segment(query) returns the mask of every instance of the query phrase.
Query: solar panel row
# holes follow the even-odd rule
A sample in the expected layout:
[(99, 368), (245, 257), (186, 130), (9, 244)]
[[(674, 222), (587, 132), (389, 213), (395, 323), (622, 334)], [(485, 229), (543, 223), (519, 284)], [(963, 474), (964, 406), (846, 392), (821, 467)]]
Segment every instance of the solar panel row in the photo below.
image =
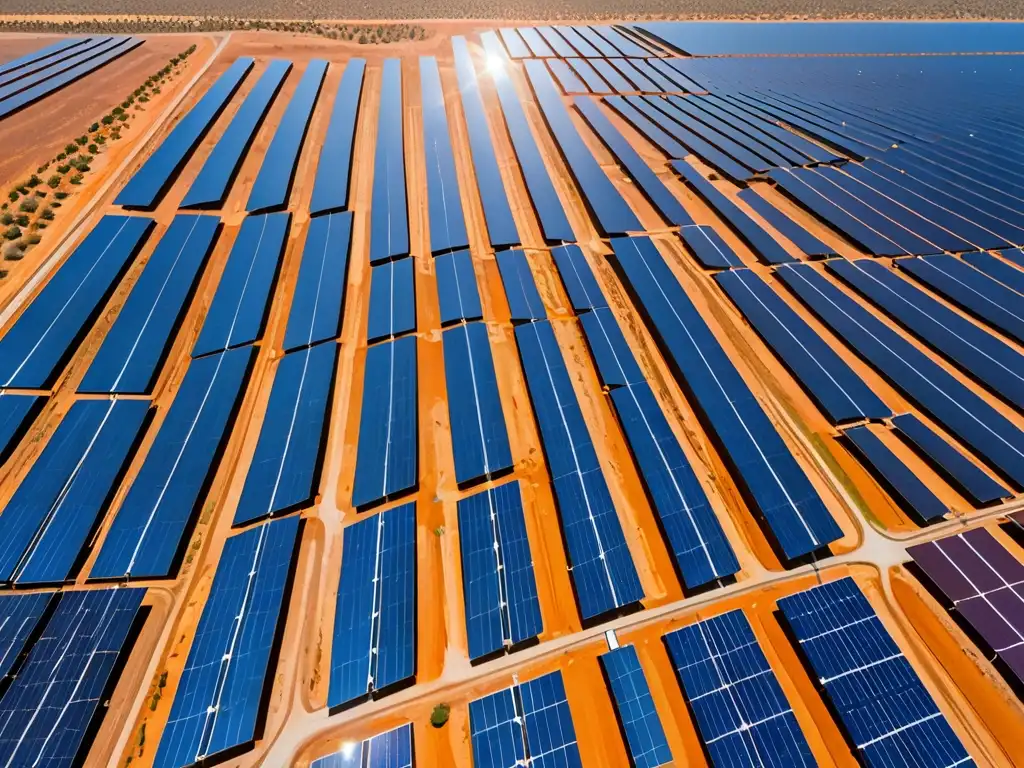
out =
[(371, 343), (394, 338), (416, 330), (416, 305), (413, 257), (406, 257), (392, 261), (376, 264), (371, 269), (370, 304), (367, 331), (367, 342)]
[(374, 693), (380, 693), (413, 679), (416, 665), (416, 524), (415, 503), (408, 503), (354, 523), (344, 529), (341, 575), (338, 590), (331, 655), (328, 706), (333, 710), (357, 703)]
[(506, 648), (512, 648), (540, 634), (543, 625), (518, 481), (482, 491), (458, 501), (458, 516), (466, 629), (470, 660), (481, 660)]
[(791, 218), (762, 197), (751, 188), (739, 190), (738, 197), (747, 204), (760, 216), (785, 237), (791, 241), (800, 251), (813, 258), (825, 258), (838, 255), (834, 248), (826, 245)]
[(51, 44), (5, 62), (0, 67), (0, 74), (5, 76), (23, 69), (30, 65), (42, 62), (62, 54), (67, 55), (68, 50), (91, 43), (95, 39), (91, 37), (83, 38), (61, 38)]
[(732, 267), (745, 267), (744, 263), (717, 232), (712, 227), (703, 225), (682, 226), (679, 231), (679, 237), (689, 253), (693, 255), (700, 265), (706, 269), (726, 269)]
[(287, 352), (335, 338), (341, 334), (353, 218), (352, 212), (339, 212), (314, 218), (310, 220), (282, 348)]
[(615, 258), (646, 322), (724, 454), (757, 511), (766, 523), (785, 560), (795, 559), (815, 552), (843, 535), (782, 439), (657, 250), (648, 238), (612, 239)]
[(45, 401), (44, 397), (33, 395), (26, 395), (14, 394), (0, 391), (0, 464), (6, 461), (13, 451)]
[(248, 94), (208, 157), (199, 173), (189, 188), (181, 204), (180, 208), (219, 207), (223, 204), (240, 167), (243, 158), (248, 151), (257, 132), (293, 65), (290, 61), (276, 59), (270, 61), (263, 73)]
[(477, 320), (482, 318), (482, 308), (471, 255), (467, 249), (448, 254), (440, 254), (434, 260), (435, 273), (438, 293), (441, 325), (445, 326), (455, 322)]
[(346, 744), (341, 751), (313, 760), (309, 768), (413, 768), (413, 730), (411, 724), (407, 724), (356, 743)]
[(54, 597), (54, 593), (39, 592), (33, 593), (7, 594), (0, 596), (0, 698), (10, 682), (15, 678), (37, 635), (42, 628), (42, 624)]
[(205, 93), (202, 98), (179, 122), (142, 166), (135, 173), (116, 198), (114, 204), (128, 207), (151, 208), (157, 203), (239, 87), (254, 65), (254, 59), (243, 57), (236, 60)]
[(669, 158), (684, 158), (689, 154), (688, 150), (665, 131), (657, 122), (652, 120), (642, 111), (622, 97), (606, 97), (602, 100), (629, 123), (653, 145), (659, 148)]
[(194, 358), (252, 343), (262, 336), (288, 236), (291, 214), (286, 212), (247, 217), (243, 220), (201, 330), (191, 353)]
[(76, 248), (0, 339), (0, 386), (35, 389), (46, 388), (51, 385), (130, 265), (151, 231), (154, 222), (148, 218), (107, 215), (103, 217)]
[(731, 158), (752, 172), (763, 172), (769, 168), (779, 165), (788, 165), (784, 158), (764, 149), (757, 151), (748, 139), (730, 126), (698, 109), (693, 105), (701, 101), (696, 98), (686, 98), (671, 96), (663, 99), (652, 97), (646, 97), (648, 101), (680, 125), (703, 146)]
[(31, 62), (24, 62), (19, 66), (0, 72), (0, 100), (16, 93), (25, 87), (29, 87), (58, 74), (64, 69), (69, 68), (82, 61), (95, 56), (114, 45), (122, 44), (124, 39), (105, 36), (75, 41), (73, 45)]
[(672, 756), (635, 648), (627, 644), (599, 656), (599, 660), (611, 691), (621, 727), (625, 733), (632, 766), (636, 768), (654, 768), (672, 763)]
[(432, 57), (420, 57), (421, 92), (424, 148), (427, 177), (427, 195), (431, 251), (435, 253), (465, 248), (469, 245), (451, 142), (444, 94), (436, 59)]
[(510, 320), (514, 323), (546, 319), (546, 312), (532, 275), (526, 253), (517, 249), (496, 253), (496, 258), (510, 312)]
[(278, 124), (273, 138), (264, 156), (260, 170), (253, 184), (246, 206), (248, 213), (279, 209), (286, 206), (295, 174), (299, 157), (328, 67), (328, 61), (313, 59), (308, 64), (287, 108)]
[(265, 517), (282, 514), (312, 503), (317, 493), (339, 346), (332, 341), (287, 353), (278, 364), (266, 412), (255, 451), (234, 517), (234, 526), (246, 524)]
[(415, 488), (418, 483), (418, 443), (417, 364), (416, 337), (409, 336), (369, 347), (366, 356), (360, 427), (352, 502), (357, 508), (380, 502)]
[(360, 58), (350, 58), (347, 63), (336, 94), (328, 130), (321, 148), (310, 206), (311, 216), (342, 210), (348, 207), (356, 122), (358, 116), (366, 65), (365, 60)]
[(370, 264), (376, 264), (410, 254), (409, 240), (404, 148), (401, 64), (400, 59), (386, 59), (383, 66), (371, 205)]
[(299, 543), (300, 518), (293, 517), (267, 523), (227, 539), (182, 672), (176, 686), (174, 701), (154, 759), (156, 768), (179, 768), (199, 764), (224, 753), (248, 748), (261, 734), (263, 714), (274, 677), (275, 649), (283, 630), (293, 566)]
[(836, 711), (859, 758), (870, 766), (916, 765), (925, 768), (945, 768), (974, 764), (920, 679), (853, 580), (848, 577), (778, 600), (778, 607), (825, 694)]
[(980, 272), (1016, 292), (1024, 295), (1024, 270), (1011, 266), (1012, 260), (1003, 255), (1004, 260), (985, 252), (964, 254), (962, 259)]
[(511, 470), (513, 465), (489, 342), (488, 329), (484, 323), (474, 322), (455, 326), (444, 331), (442, 335), (450, 428), (454, 457), (456, 482), (460, 487), (494, 477)]
[(212, 480), (243, 394), (255, 354), (255, 348), (243, 347), (192, 361), (140, 469), (117, 512), (90, 573), (90, 579), (154, 578), (167, 577), (172, 574), (185, 546), (191, 522), (198, 513), (205, 490)]
[(152, 254), (78, 387), (80, 393), (146, 394), (152, 390), (160, 369), (191, 300), (220, 230), (220, 219), (214, 216), (176, 215)]

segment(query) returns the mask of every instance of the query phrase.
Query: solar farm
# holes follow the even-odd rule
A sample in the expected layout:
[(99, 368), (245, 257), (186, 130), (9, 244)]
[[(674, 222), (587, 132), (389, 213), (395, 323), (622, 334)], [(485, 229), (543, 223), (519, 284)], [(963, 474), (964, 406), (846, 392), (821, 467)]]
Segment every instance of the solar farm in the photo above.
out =
[[(0, 38), (0, 137), (11, 122), (39, 156), (11, 172), (4, 236), (18, 245), (0, 273), (0, 766), (183, 768), (218, 765), (317, 768), (1000, 767), (1024, 766), (1024, 159), (1024, 24), (636, 22), (502, 26), (469, 21), (433, 25), (423, 39), (369, 45), (269, 31), (123, 36)], [(95, 127), (63, 152), (90, 160), (74, 182), (16, 183), (49, 156), (60, 104), (79, 104)], [(187, 48), (115, 109), (152, 57)]]

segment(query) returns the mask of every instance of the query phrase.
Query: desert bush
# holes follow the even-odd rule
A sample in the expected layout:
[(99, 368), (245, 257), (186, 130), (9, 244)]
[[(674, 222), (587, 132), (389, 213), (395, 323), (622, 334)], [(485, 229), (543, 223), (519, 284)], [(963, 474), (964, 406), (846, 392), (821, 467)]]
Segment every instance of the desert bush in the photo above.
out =
[(40, 218), (47, 221), (54, 219), (54, 213), (50, 207), (43, 207), (39, 214)]
[(10, 240), (16, 240), (22, 236), (22, 230), (16, 225), (11, 225), (4, 231), (3, 235), (5, 239)]
[(17, 242), (9, 242), (3, 248), (3, 258), (8, 261), (17, 261), (23, 259), (23, 248), (21, 244)]
[(9, 212), (5, 212), (2, 214), (0, 214), (0, 224), (7, 226), (11, 225), (14, 221), (14, 216)]
[(27, 245), (36, 245), (41, 241), (41, 237), (38, 233), (30, 232), (23, 237), (23, 242)]
[(14, 220), (17, 225), (22, 226), (28, 226), (29, 220), (28, 215), (24, 214), (16, 215)]
[(62, 200), (66, 199), (69, 195), (69, 193), (65, 191), (56, 191), (53, 196), (58, 200)]
[(38, 209), (39, 205), (38, 200), (33, 197), (28, 197), (23, 200), (19, 206), (19, 210), (25, 213), (33, 213)]

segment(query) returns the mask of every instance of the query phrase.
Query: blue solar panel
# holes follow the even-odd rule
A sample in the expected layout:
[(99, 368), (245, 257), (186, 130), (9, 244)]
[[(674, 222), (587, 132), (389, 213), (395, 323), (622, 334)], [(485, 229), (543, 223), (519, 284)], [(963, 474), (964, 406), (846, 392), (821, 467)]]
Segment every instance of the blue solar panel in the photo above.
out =
[(450, 429), (454, 457), (456, 482), (460, 486), (496, 476), (512, 469), (512, 460), (490, 347), (487, 325), (475, 322), (450, 328), (442, 333)]
[(371, 279), (369, 313), (367, 332), (367, 342), (371, 343), (399, 336), (414, 331), (416, 327), (416, 308), (413, 258), (408, 257), (374, 265), (371, 270)]
[(42, 389), (50, 385), (91, 325), (92, 319), (110, 296), (150, 232), (154, 222), (148, 218), (107, 215), (103, 217), (53, 275), (0, 340), (0, 387)]
[(580, 322), (589, 348), (596, 364), (599, 377), (602, 384), (610, 389), (634, 383), (644, 383), (645, 378), (611, 310), (607, 307), (601, 307), (580, 316)]
[(748, 188), (739, 191), (738, 197), (745, 202), (760, 216), (807, 255), (812, 257), (819, 258), (837, 255), (834, 248), (826, 245), (783, 212), (771, 204), (752, 189)]
[(593, 31), (608, 41), (622, 56), (630, 56), (643, 57), (648, 56), (650, 52), (633, 41), (617, 30), (615, 27), (607, 25), (600, 25), (598, 26), (590, 26)]
[(86, 753), (92, 745), (87, 736), (105, 710), (104, 703), (116, 678), (120, 663), (131, 645), (133, 627), (136, 623), (145, 589), (111, 589), (61, 593), (58, 605), (15, 680), (0, 701), (0, 752), (11, 766), (50, 766), (64, 768), (84, 764)]
[(504, 27), (498, 30), (511, 58), (527, 58), (533, 55), (532, 53), (515, 29)]
[(577, 98), (573, 103), (591, 127), (624, 167), (639, 188), (668, 224), (677, 226), (691, 224), (693, 221), (682, 205), (630, 143), (615, 127), (602, 112), (596, 101), (586, 98)]
[(283, 345), (285, 352), (335, 338), (340, 335), (343, 314), (353, 215), (348, 211), (314, 218), (309, 224)]
[(557, 143), (581, 194), (594, 215), (600, 232), (605, 235), (620, 234), (630, 231), (643, 230), (641, 224), (581, 138), (543, 62), (535, 60), (524, 62), (527, 73), (543, 115)]
[(566, 38), (558, 32), (555, 28), (546, 26), (540, 26), (535, 28), (553, 52), (551, 55), (562, 57), (576, 56), (576, 52), (568, 42)]
[(515, 333), (524, 370), (556, 496), (559, 516), (568, 549), (570, 570), (583, 618), (589, 620), (639, 601), (644, 596), (642, 588), (567, 370), (550, 323), (543, 321), (517, 326)]
[(555, 54), (544, 39), (534, 27), (519, 27), (517, 30), (530, 49), (532, 55), (536, 57), (553, 57)]
[(274, 521), (228, 538), (220, 557), (214, 578), (183, 670), (175, 688), (175, 697), (154, 761), (155, 768), (179, 768), (201, 762), (225, 752), (243, 750), (261, 736), (264, 712), (275, 670), (273, 652), (282, 634), (294, 561), (299, 542), (300, 518), (293, 517)]
[(973, 267), (986, 275), (1020, 294), (1024, 294), (1024, 271), (1009, 265), (1014, 261), (1004, 253), (1002, 260), (988, 253), (981, 252), (976, 253), (963, 255), (962, 259)]
[(578, 32), (572, 26), (555, 26), (554, 28), (574, 49), (577, 54), (584, 57), (598, 57), (602, 54)]
[(778, 600), (778, 606), (848, 734), (860, 759), (872, 767), (903, 765), (937, 768), (974, 764), (940, 710), (853, 580), (848, 577)]
[(578, 313), (609, 306), (579, 245), (571, 244), (552, 248), (552, 255), (563, 283), (574, 309)]
[(470, 702), (470, 727), (474, 768), (513, 768), (519, 765), (530, 765), (539, 768), (579, 768), (582, 764), (561, 673), (557, 671)]
[(374, 167), (371, 211), (370, 264), (376, 264), (409, 254), (408, 213), (406, 191), (401, 68), (401, 59), (388, 59), (384, 61), (383, 70)]
[(320, 153), (309, 212), (313, 215), (345, 209), (349, 202), (349, 190), (356, 125), (366, 66), (365, 60), (360, 58), (349, 58), (336, 94), (329, 126)]
[(434, 260), (441, 322), (442, 326), (461, 320), (476, 320), (482, 318), (482, 309), (470, 252), (466, 249), (452, 253), (438, 255)]
[(664, 639), (699, 728), (700, 736), (715, 768), (754, 766), (766, 768), (790, 768), (794, 766), (812, 766), (816, 763), (791, 707), (748, 622), (741, 610), (734, 610), (665, 635)]
[(428, 213), (430, 229), (430, 246), (433, 253), (468, 247), (468, 240), (449, 130), (448, 118), (445, 109), (445, 100), (436, 59), (424, 56), (419, 59), (420, 70), (424, 151), (426, 160)]
[(660, 93), (662, 89), (652, 81), (642, 72), (628, 60), (623, 58), (614, 58), (608, 60), (610, 64), (616, 68), (620, 74), (628, 80), (633, 86), (632, 90), (647, 93)]
[(714, 278), (761, 337), (834, 424), (865, 419), (880, 419), (891, 416), (892, 412), (864, 381), (823, 341), (819, 335), (760, 278), (754, 272), (744, 269), (719, 273)]
[(686, 124), (702, 131), (715, 144), (723, 149), (744, 164), (756, 169), (775, 166), (784, 167), (804, 164), (805, 158), (788, 158), (786, 148), (776, 145), (767, 137), (763, 137), (735, 125), (735, 120), (717, 110), (712, 102), (700, 97), (684, 98), (672, 96), (667, 101), (682, 114), (698, 122), (692, 123), (687, 119)]
[(124, 39), (102, 36), (68, 41), (55, 50), (51, 47), (45, 55), (30, 55), (0, 68), (0, 100), (18, 92), (22, 83), (28, 83), (28, 87), (53, 76), (83, 60), (94, 57), (113, 45), (122, 43)]
[(222, 448), (226, 443), (255, 355), (255, 348), (244, 347), (220, 354), (193, 360), (139, 472), (121, 504), (90, 573), (92, 579), (163, 577), (171, 575), (185, 545), (190, 524), (200, 507), (204, 489), (216, 470)]
[(249, 523), (261, 518), (289, 511), (311, 503), (317, 494), (327, 418), (329, 413), (338, 351), (338, 345), (331, 341), (286, 354), (278, 365), (259, 438), (234, 517), (234, 526)]
[(117, 400), (92, 400), (75, 402), (0, 515), (0, 581), (27, 585), (62, 582), (68, 579), (79, 562), (82, 550), (101, 518), (138, 439), (150, 405), (148, 401)]
[(684, 158), (689, 154), (687, 149), (666, 132), (660, 125), (657, 120), (653, 120), (642, 110), (633, 105), (622, 97), (606, 97), (603, 101), (611, 107), (637, 130), (653, 145), (657, 147), (666, 155), (673, 158)]
[(793, 455), (651, 241), (647, 238), (613, 239), (612, 244), (620, 269), (637, 300), (642, 314), (698, 410), (702, 412), (737, 477), (750, 495), (753, 507), (766, 522), (785, 559), (795, 559), (818, 550), (842, 536), (842, 532), (825, 507)]
[(246, 205), (246, 211), (252, 212), (283, 208), (287, 204), (300, 153), (328, 67), (328, 61), (312, 59), (308, 64), (278, 125), (273, 139), (266, 152)]
[(473, 166), (484, 212), (490, 245), (495, 248), (520, 244), (520, 239), (502, 181), (474, 68), (464, 37), (452, 36), (452, 43), (461, 98), (468, 133)]
[(590, 93), (590, 88), (580, 79), (566, 62), (559, 59), (550, 59), (545, 62), (557, 80), (563, 92), (567, 94), (583, 94)]
[(192, 356), (197, 357), (251, 343), (259, 339), (263, 332), (270, 303), (288, 236), (291, 213), (278, 213), (244, 218), (198, 338), (192, 350)]
[(41, 396), (13, 394), (0, 391), (0, 465), (4, 462), (11, 454), (46, 399)]
[(82, 38), (64, 38), (24, 55), (5, 62), (0, 67), (0, 75), (7, 75), (24, 69), (34, 63), (39, 63), (65, 53), (70, 49), (82, 46), (93, 42), (96, 38), (88, 37)]
[(354, 523), (344, 529), (341, 576), (339, 583), (331, 655), (328, 706), (335, 709), (358, 703), (372, 693), (382, 692), (411, 680), (416, 672), (416, 524), (415, 503), (408, 503)]
[(255, 61), (249, 57), (243, 57), (236, 60), (207, 91), (199, 102), (183, 117), (141, 168), (137, 171), (115, 199), (115, 204), (124, 206), (148, 208), (156, 204), (253, 67)]
[(987, 504), (1012, 495), (1009, 491), (992, 479), (943, 439), (933, 432), (913, 414), (904, 414), (893, 418), (892, 423), (898, 434), (906, 440), (920, 454), (952, 485), (962, 494), (977, 504)]
[(975, 452), (1018, 484), (1024, 484), (1024, 433), (984, 401), (888, 326), (849, 297), (809, 265), (783, 266), (775, 273), (833, 332), (927, 414)]
[(357, 458), (352, 502), (357, 508), (378, 502), (415, 488), (418, 483), (418, 443), (417, 364), (416, 337), (409, 336), (371, 347), (367, 350)]
[(411, 724), (406, 724), (385, 733), (379, 734), (354, 744), (348, 744), (340, 751), (311, 761), (310, 768), (413, 768), (413, 729)]
[(634, 92), (635, 88), (608, 60), (598, 58), (596, 59), (590, 59), (588, 63), (609, 85), (613, 92), (621, 94)]
[[(1024, 355), (984, 331), (880, 263), (867, 259), (850, 261), (840, 260), (828, 264), (827, 269), (880, 307), (890, 316), (964, 371), (1019, 408), (1024, 407)], [(958, 266), (967, 268), (962, 263), (951, 258)]]
[(497, 253), (496, 257), (510, 311), (512, 323), (546, 319), (546, 312), (532, 275), (527, 255), (518, 249)]
[(654, 768), (672, 763), (672, 756), (635, 648), (628, 644), (601, 655), (599, 659), (612, 692), (619, 721), (625, 733), (630, 755), (631, 765), (635, 768)]
[(211, 252), (220, 228), (220, 220), (214, 216), (177, 215), (173, 220), (154, 251), (124, 304), (78, 388), (78, 392), (93, 393), (144, 394), (150, 392)]
[(506, 69), (511, 66), (493, 32), (483, 32), (481, 38), (486, 52), (497, 64), (488, 68), (493, 79), (516, 157), (536, 213), (539, 217), (543, 234), (547, 241), (573, 241), (575, 237), (529, 126), (520, 97)]
[(600, 76), (591, 64), (592, 60), (577, 58), (571, 58), (567, 60), (569, 65), (572, 69), (584, 82), (589, 90), (594, 93), (609, 93), (613, 90), (608, 85)]
[(17, 673), (23, 660), (21, 655), (26, 654), (54, 595), (53, 593), (23, 593), (0, 595), (0, 696)]
[(466, 627), (470, 659), (476, 660), (539, 635), (543, 628), (532, 559), (518, 483), (510, 483), (466, 497), (458, 502), (458, 512)]
[(254, 137), (269, 110), (292, 66), (291, 61), (275, 60), (270, 61), (259, 79), (248, 94), (208, 157), (196, 178), (192, 183), (181, 204), (181, 208), (200, 207), (219, 207), (223, 204), (240, 167), (243, 158), (250, 148)]
[(701, 266), (708, 269), (715, 269), (745, 266), (741, 260), (716, 231), (711, 226), (697, 225), (688, 225), (680, 228), (679, 236), (689, 252), (693, 255)]
[(619, 51), (605, 39), (595, 31), (594, 27), (577, 25), (571, 28), (583, 38), (597, 51), (596, 56), (608, 57), (612, 57), (620, 55)]

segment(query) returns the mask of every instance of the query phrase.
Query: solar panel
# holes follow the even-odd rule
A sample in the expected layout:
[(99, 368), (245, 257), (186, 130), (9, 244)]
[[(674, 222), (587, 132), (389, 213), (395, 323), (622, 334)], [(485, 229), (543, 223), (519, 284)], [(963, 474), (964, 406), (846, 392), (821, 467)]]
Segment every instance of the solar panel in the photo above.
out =
[(578, 245), (569, 244), (554, 248), (551, 252), (560, 276), (575, 312), (579, 313), (608, 306), (606, 300), (582, 251)]
[(536, 286), (525, 252), (517, 249), (498, 253), (496, 257), (510, 311), (512, 323), (534, 320), (546, 319), (546, 313), (542, 300)]
[(179, 215), (174, 218), (147, 262), (78, 388), (83, 393), (145, 394), (150, 392), (187, 308), (220, 229), (220, 219), (214, 216)]
[(992, 279), (1006, 286), (1019, 294), (1024, 294), (1024, 271), (1010, 265), (1013, 261), (1004, 255), (1004, 260), (984, 252), (964, 254), (962, 260)]
[(793, 766), (815, 766), (816, 762), (789, 703), (742, 610), (734, 610), (665, 635), (664, 640), (698, 726), (701, 739), (714, 766), (755, 766), (767, 768), (789, 768)]
[(588, 60), (589, 65), (598, 73), (603, 80), (609, 84), (611, 91), (619, 94), (628, 93), (635, 91), (634, 87), (608, 60), (600, 58)]
[(602, 37), (615, 47), (618, 53), (624, 56), (630, 56), (645, 57), (649, 55), (649, 51), (632, 41), (612, 26), (606, 25), (596, 25), (589, 28)]
[(115, 204), (132, 207), (149, 208), (157, 203), (171, 183), (253, 67), (254, 59), (242, 56), (234, 62), (205, 93), (202, 98), (176, 125), (145, 163), (132, 177), (115, 199)]
[(0, 387), (39, 389), (48, 387), (91, 326), (91, 320), (111, 295), (151, 231), (154, 222), (148, 218), (107, 215), (102, 218), (51, 277), (44, 287), (26, 307), (0, 340)]
[(674, 158), (684, 158), (689, 154), (688, 150), (671, 136), (655, 121), (651, 119), (641, 110), (635, 107), (623, 97), (612, 96), (602, 99), (608, 105), (645, 137), (650, 143), (660, 149), (666, 156)]
[(617, 69), (619, 73), (629, 81), (633, 86), (632, 90), (647, 93), (661, 93), (661, 88), (653, 82), (642, 72), (628, 60), (623, 58), (612, 58), (607, 61)]
[(885, 404), (827, 343), (758, 276), (750, 270), (742, 269), (715, 274), (715, 279), (760, 336), (834, 424), (865, 419), (881, 419), (892, 415), (892, 411)]
[(91, 743), (86, 738), (104, 711), (103, 703), (116, 683), (120, 665), (133, 640), (132, 631), (138, 617), (145, 589), (110, 589), (61, 593), (57, 606), (15, 680), (0, 700), (0, 752), (10, 765), (39, 765), (67, 767), (83, 764)]
[(65, 416), (0, 515), (0, 581), (28, 585), (63, 582), (70, 577), (86, 544), (99, 522), (137, 443), (150, 407), (149, 401), (116, 400), (77, 401)]
[(422, 55), (419, 60), (420, 69), (424, 151), (426, 164), (428, 214), (430, 230), (430, 246), (433, 253), (468, 247), (469, 243), (463, 213), (456, 166), (454, 160), (445, 105), (445, 99), (436, 59)]
[(557, 671), (470, 702), (470, 727), (474, 768), (512, 768), (519, 765), (530, 765), (539, 768), (579, 768), (581, 760), (561, 673)]
[(411, 680), (415, 676), (416, 656), (416, 526), (415, 503), (408, 503), (356, 522), (344, 529), (341, 573), (338, 591), (331, 656), (328, 705), (333, 711), (360, 702), (370, 695), (380, 693)]
[(914, 765), (924, 768), (941, 768), (974, 764), (940, 710), (853, 580), (848, 577), (778, 600), (778, 607), (841, 721), (859, 758), (870, 766)]
[(963, 618), (1005, 666), (1018, 683), (1024, 682), (1024, 565), (984, 528), (977, 528), (942, 539), (910, 547), (907, 552)]
[(599, 307), (580, 316), (580, 321), (587, 343), (595, 362), (602, 385), (610, 389), (636, 383), (644, 383), (645, 378), (611, 310), (607, 307)]
[(293, 66), (291, 61), (276, 59), (270, 62), (243, 102), (206, 160), (202, 168), (189, 188), (181, 204), (181, 208), (222, 206), (240, 167), (243, 158), (249, 150), (255, 135)]
[(434, 259), (441, 323), (444, 326), (460, 320), (477, 320), (482, 318), (482, 309), (471, 255), (467, 249), (447, 254), (440, 254)]
[(571, 574), (584, 620), (589, 620), (635, 603), (643, 597), (643, 591), (570, 379), (550, 323), (543, 321), (519, 325), (515, 330), (517, 343), (554, 488), (560, 520), (566, 541)]
[(358, 449), (352, 500), (353, 506), (360, 507), (379, 502), (415, 488), (418, 482), (418, 444), (417, 363), (416, 338), (410, 336), (369, 347), (366, 356)]
[(338, 752), (311, 761), (310, 768), (413, 768), (413, 730), (411, 724), (407, 724), (356, 743), (347, 744)]
[(591, 64), (592, 59), (571, 58), (566, 61), (572, 69), (586, 85), (589, 90), (594, 93), (610, 93), (614, 90), (604, 81)]
[(295, 556), (299, 544), (300, 518), (290, 517), (262, 525), (227, 539), (181, 675), (175, 687), (175, 695), (168, 720), (162, 732), (154, 763), (155, 768), (180, 768), (200, 763), (229, 751), (236, 753), (250, 747), (262, 734), (262, 722), (275, 671), (274, 651), (283, 630)]
[(745, 266), (743, 262), (712, 227), (701, 225), (688, 225), (680, 228), (679, 237), (686, 248), (696, 259), (701, 266), (707, 269), (716, 269)]
[(551, 242), (572, 241), (575, 237), (547, 170), (523, 109), (522, 101), (506, 69), (511, 65), (493, 32), (484, 32), (480, 35), (486, 52), (497, 64), (488, 68), (494, 83), (519, 166), (523, 174), (534, 209), (539, 217), (544, 238)]
[(494, 248), (519, 244), (520, 240), (501, 177), (473, 64), (463, 36), (452, 36), (452, 43), (462, 104), (469, 140), (474, 172), (487, 226), (489, 243)]
[(566, 62), (559, 59), (548, 59), (546, 63), (548, 67), (557, 80), (559, 85), (564, 93), (569, 94), (585, 94), (590, 92), (589, 87), (576, 75), (572, 69)]
[(498, 30), (511, 58), (529, 58), (532, 54), (528, 47), (514, 28), (500, 28)]
[(283, 208), (287, 204), (300, 153), (328, 67), (328, 61), (312, 59), (308, 63), (288, 105), (276, 128), (275, 134), (264, 156), (263, 163), (253, 185), (246, 206), (248, 213)]
[(758, 514), (762, 516), (786, 560), (808, 555), (841, 537), (843, 533), (823, 504), (795, 458), (657, 250), (648, 238), (612, 239), (612, 245), (620, 270), (638, 301), (638, 307), (667, 358), (674, 364), (678, 379), (708, 423), (737, 479), (744, 485)]
[(341, 331), (347, 276), (353, 214), (348, 211), (316, 217), (310, 221), (284, 339), (283, 347), (286, 352), (339, 337)]
[(311, 216), (346, 209), (349, 203), (349, 192), (356, 123), (364, 80), (366, 61), (360, 58), (350, 58), (346, 64), (344, 73), (337, 90), (330, 122), (319, 157), (310, 207)]
[(22, 656), (27, 654), (34, 636), (41, 625), (42, 620), (54, 597), (53, 593), (22, 593), (0, 595), (0, 697), (6, 689), (6, 685), (13, 680), (23, 661)]
[(538, 33), (553, 51), (552, 55), (563, 57), (575, 56), (576, 52), (563, 36), (553, 27), (545, 26), (539, 26), (535, 28)]
[(482, 491), (458, 501), (458, 514), (466, 627), (470, 660), (480, 660), (507, 647), (513, 647), (540, 634), (543, 626), (519, 486), (515, 482)]
[(672, 763), (672, 756), (635, 648), (627, 644), (599, 656), (600, 662), (612, 693), (620, 724), (625, 733), (630, 755), (631, 765), (635, 768), (654, 768)]
[(386, 59), (383, 68), (371, 205), (370, 264), (376, 264), (409, 254), (408, 215), (406, 193), (401, 67), (401, 59)]
[(531, 55), (537, 57), (552, 57), (555, 55), (545, 40), (535, 28), (529, 27), (519, 27), (517, 30), (519, 34), (526, 43), (530, 49)]
[(416, 309), (413, 258), (407, 257), (372, 266), (368, 323), (367, 330), (367, 343), (372, 343), (406, 334), (416, 329)]
[(105, 537), (99, 554), (90, 572), (90, 579), (157, 578), (171, 575), (186, 543), (191, 522), (199, 510), (205, 488), (214, 475), (244, 391), (256, 350), (251, 347), (244, 347), (192, 361), (139, 471), (131, 485)]
[[(30, 55), (0, 67), (0, 99), (19, 92), (18, 83), (25, 81), (33, 84), (50, 77), (86, 58), (91, 58), (112, 45), (123, 41), (107, 36), (72, 40), (57, 48), (51, 46), (49, 52), (44, 55)], [(38, 77), (32, 77), (38, 73)]]
[(65, 52), (69, 49), (81, 46), (94, 41), (94, 37), (85, 37), (83, 38), (64, 38), (19, 57), (7, 61), (0, 66), (0, 74), (6, 75), (21, 70), (31, 64), (45, 60)]
[(729, 116), (715, 109), (714, 105), (703, 97), (684, 98), (672, 96), (668, 100), (681, 114), (697, 122), (693, 123), (688, 119), (686, 124), (744, 164), (757, 169), (766, 166), (789, 167), (793, 165), (802, 165), (806, 159), (789, 157), (785, 147), (781, 147), (773, 143), (770, 138), (736, 125), (736, 121)]
[(496, 476), (512, 469), (512, 460), (490, 347), (487, 325), (475, 322), (450, 328), (442, 333), (451, 439), (454, 455), (456, 482), (460, 486)]
[(760, 216), (785, 237), (795, 244), (797, 248), (807, 255), (816, 258), (822, 258), (837, 255), (834, 248), (826, 245), (788, 216), (759, 195), (751, 188), (739, 190), (738, 197), (747, 204)]
[(269, 307), (288, 236), (291, 214), (286, 212), (251, 217), (243, 220), (220, 281), (191, 354), (194, 358), (251, 343), (259, 339), (263, 332)]
[(281, 514), (310, 504), (317, 495), (328, 415), (330, 408), (338, 350), (338, 344), (328, 342), (286, 354), (278, 364), (266, 412), (255, 451), (234, 517), (233, 525), (238, 526), (268, 516)]
[(13, 451), (21, 438), (45, 401), (43, 396), (13, 394), (5, 392), (0, 392), (0, 464), (6, 461)]

